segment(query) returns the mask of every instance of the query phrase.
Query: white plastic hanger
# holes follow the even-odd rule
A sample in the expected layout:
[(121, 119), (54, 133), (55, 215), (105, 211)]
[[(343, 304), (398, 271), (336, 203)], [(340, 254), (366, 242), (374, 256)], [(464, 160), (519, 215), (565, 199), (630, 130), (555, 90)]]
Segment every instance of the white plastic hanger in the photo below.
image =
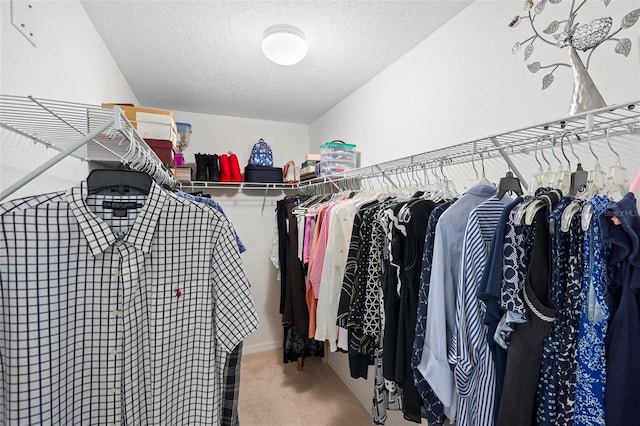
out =
[(619, 198), (625, 195), (628, 191), (628, 170), (621, 166), (620, 155), (612, 148), (609, 135), (610, 127), (605, 130), (607, 144), (609, 148), (616, 156), (616, 163), (609, 168), (607, 183), (604, 189), (604, 193), (611, 198), (615, 195), (619, 195)]

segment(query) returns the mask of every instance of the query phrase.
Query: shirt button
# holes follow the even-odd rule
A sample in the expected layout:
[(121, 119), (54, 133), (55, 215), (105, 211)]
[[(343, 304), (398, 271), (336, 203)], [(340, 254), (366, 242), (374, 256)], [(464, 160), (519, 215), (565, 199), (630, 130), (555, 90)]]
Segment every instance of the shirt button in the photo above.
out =
[(117, 309), (113, 309), (111, 313), (112, 313), (112, 316), (117, 317), (119, 315), (119, 311)]
[(110, 423), (109, 426), (117, 426), (116, 423)]
[(116, 350), (115, 348), (111, 350), (111, 355), (116, 356), (118, 353), (117, 348)]
[(116, 394), (117, 390), (117, 388), (115, 387), (111, 387), (109, 390), (110, 393), (112, 394)]
[(112, 274), (113, 277), (119, 277), (121, 275), (120, 272), (121, 271), (115, 270), (114, 270)]

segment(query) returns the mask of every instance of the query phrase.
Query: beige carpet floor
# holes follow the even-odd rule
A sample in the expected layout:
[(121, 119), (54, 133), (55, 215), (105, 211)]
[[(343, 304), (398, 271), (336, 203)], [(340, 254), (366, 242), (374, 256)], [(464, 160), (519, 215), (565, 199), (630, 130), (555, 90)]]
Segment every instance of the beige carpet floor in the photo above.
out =
[(370, 415), (363, 407), (323, 359), (316, 357), (306, 358), (303, 370), (298, 371), (296, 363), (282, 364), (282, 350), (277, 350), (242, 356), (239, 402), (239, 418), (241, 426), (365, 426), (371, 424)]

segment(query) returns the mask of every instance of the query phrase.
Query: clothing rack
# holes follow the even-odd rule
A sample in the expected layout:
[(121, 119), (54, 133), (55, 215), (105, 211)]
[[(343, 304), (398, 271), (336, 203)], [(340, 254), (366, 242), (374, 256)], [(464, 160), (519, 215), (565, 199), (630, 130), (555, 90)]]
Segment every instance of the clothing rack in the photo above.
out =
[(554, 145), (559, 144), (563, 136), (572, 135), (580, 139), (572, 141), (573, 145), (587, 142), (590, 131), (594, 140), (606, 137), (606, 131), (611, 136), (634, 133), (640, 130), (640, 100), (638, 100), (555, 120), (446, 147), (356, 169), (342, 173), (314, 179), (296, 184), (298, 188), (310, 192), (320, 190), (328, 184), (339, 190), (348, 189), (350, 181), (380, 177), (395, 185), (389, 178), (390, 175), (412, 171), (418, 168), (431, 169), (471, 162), (476, 160), (502, 157), (524, 186), (526, 181), (511, 161), (510, 156), (516, 154), (531, 153), (539, 147), (541, 141), (554, 141)]
[(179, 184), (145, 142), (125, 116), (119, 106), (112, 109), (86, 104), (8, 95), (0, 95), (0, 126), (60, 152), (0, 193), (0, 201), (27, 184), (67, 156), (71, 156), (86, 161), (109, 163), (117, 162), (129, 168), (149, 174), (156, 182), (174, 187)]

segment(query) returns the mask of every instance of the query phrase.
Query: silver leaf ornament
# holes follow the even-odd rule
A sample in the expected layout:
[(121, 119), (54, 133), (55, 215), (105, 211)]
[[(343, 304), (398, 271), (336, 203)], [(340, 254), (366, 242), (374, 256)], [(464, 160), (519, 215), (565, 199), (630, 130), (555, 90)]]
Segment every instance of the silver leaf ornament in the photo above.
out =
[(520, 42), (516, 42), (513, 46), (511, 50), (511, 54), (515, 54), (518, 53), (521, 47), (521, 43)]
[(524, 60), (526, 61), (530, 58), (534, 51), (534, 46), (535, 45), (531, 44), (527, 46), (524, 51)]
[(562, 48), (568, 46), (570, 42), (571, 38), (570, 34), (566, 31), (564, 31), (558, 34), (554, 34), (553, 36), (557, 41), (556, 45), (560, 48)]
[(546, 5), (546, 0), (542, 0), (535, 6), (534, 10), (535, 14), (539, 15), (540, 14), (543, 12)]
[(559, 22), (555, 20), (554, 19), (543, 32), (547, 34), (552, 34), (556, 32), (558, 30), (559, 26)]
[(621, 23), (621, 27), (627, 29), (625, 28), (629, 28), (632, 26), (637, 22), (640, 17), (640, 9), (636, 9), (624, 16)]
[(537, 73), (541, 68), (541, 66), (540, 62), (536, 61), (537, 62), (532, 62), (532, 63), (527, 65), (528, 70), (533, 73)]
[(592, 20), (590, 23), (577, 26), (571, 40), (571, 45), (576, 49), (585, 51), (598, 45), (606, 38), (612, 26), (612, 18), (607, 17)]
[(605, 7), (608, 6), (611, 0), (603, 0), (603, 1), (605, 5)]
[(544, 90), (547, 88), (553, 83), (554, 79), (554, 78), (553, 74), (548, 74), (544, 76), (543, 81), (542, 90)]
[(513, 28), (518, 26), (521, 20), (521, 17), (518, 15), (513, 18), (507, 26)]
[(631, 40), (627, 38), (622, 38), (624, 39), (619, 40), (615, 48), (615, 52), (623, 55), (626, 57), (630, 54), (632, 46)]

